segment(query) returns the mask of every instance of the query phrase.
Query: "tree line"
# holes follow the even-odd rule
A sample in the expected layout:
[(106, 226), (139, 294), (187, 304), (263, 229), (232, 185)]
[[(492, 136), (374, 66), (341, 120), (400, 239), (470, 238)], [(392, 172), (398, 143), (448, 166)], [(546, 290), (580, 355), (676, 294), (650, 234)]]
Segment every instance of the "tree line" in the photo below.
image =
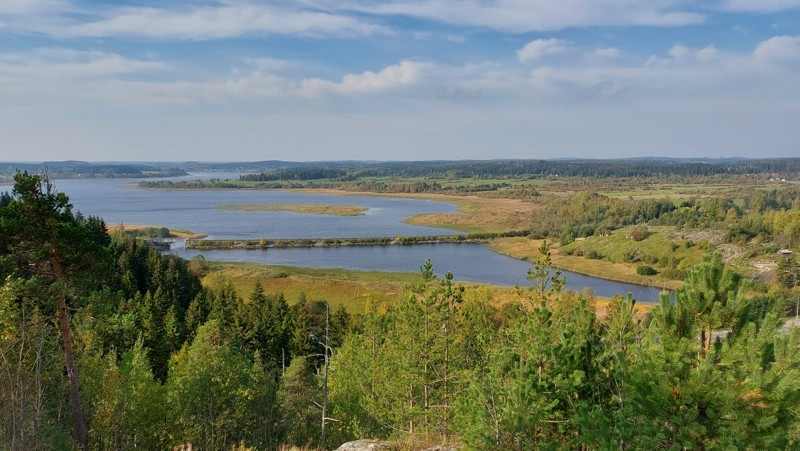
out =
[(322, 167), (316, 165), (268, 170), (259, 174), (247, 174), (240, 177), (241, 181), (301, 181), (329, 179), (339, 181), (353, 181), (361, 178), (384, 177), (426, 177), (444, 179), (516, 177), (524, 176), (545, 177), (549, 176), (570, 177), (588, 177), (607, 178), (677, 176), (692, 177), (722, 175), (761, 174), (780, 174), (784, 177), (796, 177), (800, 172), (800, 158), (780, 159), (703, 161), (659, 160), (494, 160), (470, 161), (367, 162), (356, 162), (335, 164)]

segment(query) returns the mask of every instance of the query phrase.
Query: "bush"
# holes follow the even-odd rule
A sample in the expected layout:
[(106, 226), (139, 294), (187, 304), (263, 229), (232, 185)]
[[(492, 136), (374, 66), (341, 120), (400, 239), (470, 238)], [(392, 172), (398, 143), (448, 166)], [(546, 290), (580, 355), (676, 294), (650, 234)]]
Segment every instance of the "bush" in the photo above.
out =
[(641, 260), (641, 256), (637, 249), (628, 249), (623, 252), (623, 261), (630, 263), (635, 263)]
[(656, 275), (657, 271), (653, 268), (650, 266), (645, 265), (642, 265), (638, 266), (636, 271), (638, 275), (649, 276)]
[(591, 250), (585, 255), (590, 259), (602, 259), (603, 256), (597, 251), (595, 250)]
[(661, 272), (661, 275), (666, 278), (674, 280), (683, 280), (685, 277), (685, 271), (681, 269), (673, 268), (667, 268)]
[(649, 232), (646, 226), (640, 226), (631, 231), (630, 235), (630, 239), (637, 241), (641, 241), (645, 239), (649, 236)]
[(646, 254), (642, 257), (642, 261), (650, 265), (655, 265), (659, 263), (659, 258), (655, 256), (647, 254)]

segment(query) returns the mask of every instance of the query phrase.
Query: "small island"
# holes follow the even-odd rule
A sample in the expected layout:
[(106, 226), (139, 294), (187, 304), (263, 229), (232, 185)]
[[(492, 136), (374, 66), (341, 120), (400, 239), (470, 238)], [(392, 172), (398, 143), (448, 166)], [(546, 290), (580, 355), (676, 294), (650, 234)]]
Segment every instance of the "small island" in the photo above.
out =
[(287, 211), (299, 213), (344, 216), (355, 216), (364, 215), (368, 208), (360, 206), (342, 205), (308, 204), (283, 204), (279, 205), (224, 205), (216, 208), (227, 210), (254, 211)]

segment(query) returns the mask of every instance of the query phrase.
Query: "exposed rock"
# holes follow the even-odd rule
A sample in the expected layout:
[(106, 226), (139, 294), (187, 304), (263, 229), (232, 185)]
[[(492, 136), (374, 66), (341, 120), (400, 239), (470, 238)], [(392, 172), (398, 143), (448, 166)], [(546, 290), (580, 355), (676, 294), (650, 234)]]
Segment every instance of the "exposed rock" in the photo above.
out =
[[(344, 443), (334, 451), (395, 451), (400, 449), (397, 445), (389, 442), (369, 439), (365, 439)], [(420, 451), (457, 451), (461, 449), (460, 446), (454, 445), (442, 446), (441, 444), (424, 449), (420, 448), (413, 448), (416, 449), (420, 449)], [(408, 449), (406, 446), (401, 449)]]
[(365, 439), (344, 443), (334, 451), (392, 451), (397, 450), (397, 447), (388, 442), (377, 440), (373, 440)]

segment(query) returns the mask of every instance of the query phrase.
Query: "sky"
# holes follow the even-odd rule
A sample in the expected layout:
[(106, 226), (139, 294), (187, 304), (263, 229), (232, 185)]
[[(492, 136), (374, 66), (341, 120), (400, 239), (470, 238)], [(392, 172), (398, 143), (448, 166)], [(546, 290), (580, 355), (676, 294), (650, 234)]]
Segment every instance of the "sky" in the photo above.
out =
[(298, 0), (294, 1), (248, 0), (0, 0), (0, 161), (99, 161), (416, 160), (528, 158), (716, 157), (800, 157), (800, 0)]

